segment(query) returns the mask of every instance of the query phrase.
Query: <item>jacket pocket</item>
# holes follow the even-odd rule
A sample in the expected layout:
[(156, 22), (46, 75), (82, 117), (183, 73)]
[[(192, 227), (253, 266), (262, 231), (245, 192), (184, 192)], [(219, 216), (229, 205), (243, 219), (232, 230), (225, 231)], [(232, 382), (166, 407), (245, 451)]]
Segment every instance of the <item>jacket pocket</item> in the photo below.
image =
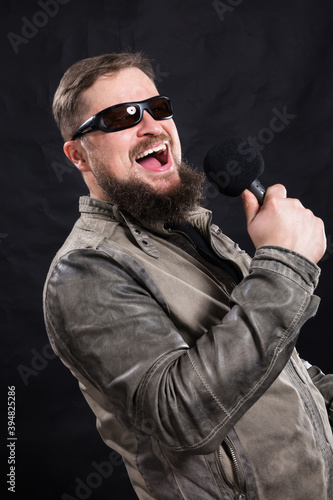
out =
[(220, 446), (216, 453), (218, 466), (220, 473), (224, 481), (233, 493), (234, 495), (234, 500), (246, 500), (245, 487), (245, 477), (234, 445), (230, 438), (227, 436)]

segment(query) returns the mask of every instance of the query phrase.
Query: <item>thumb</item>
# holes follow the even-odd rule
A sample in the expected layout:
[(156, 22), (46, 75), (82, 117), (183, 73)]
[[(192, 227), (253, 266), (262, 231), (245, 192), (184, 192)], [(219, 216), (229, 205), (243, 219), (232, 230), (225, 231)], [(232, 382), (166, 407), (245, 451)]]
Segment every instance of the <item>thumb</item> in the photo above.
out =
[(247, 221), (248, 224), (252, 222), (258, 213), (260, 209), (260, 206), (258, 201), (254, 194), (249, 191), (247, 189), (243, 191), (241, 195), (243, 203), (245, 214)]

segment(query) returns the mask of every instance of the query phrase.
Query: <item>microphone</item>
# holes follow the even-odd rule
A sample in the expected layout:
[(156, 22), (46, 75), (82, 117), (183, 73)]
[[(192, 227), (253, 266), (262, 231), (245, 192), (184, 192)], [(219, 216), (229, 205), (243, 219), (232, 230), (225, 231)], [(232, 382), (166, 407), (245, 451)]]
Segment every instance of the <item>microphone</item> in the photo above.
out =
[(246, 140), (238, 137), (229, 137), (211, 148), (204, 159), (204, 172), (213, 185), (217, 188), (219, 192), (225, 195), (233, 197), (239, 196), (245, 189), (250, 190), (256, 197), (260, 205), (264, 203), (265, 189), (257, 178), (264, 170), (264, 161), (262, 156), (256, 148)]

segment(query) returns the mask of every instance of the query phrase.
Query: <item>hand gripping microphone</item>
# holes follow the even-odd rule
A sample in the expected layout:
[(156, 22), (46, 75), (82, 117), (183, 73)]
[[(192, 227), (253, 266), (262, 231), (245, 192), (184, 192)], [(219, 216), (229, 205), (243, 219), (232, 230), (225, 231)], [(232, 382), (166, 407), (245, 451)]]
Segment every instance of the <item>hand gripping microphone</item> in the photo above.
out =
[(219, 192), (225, 195), (234, 197), (238, 196), (246, 189), (250, 190), (256, 197), (261, 206), (265, 195), (265, 189), (258, 180), (257, 177), (261, 175), (264, 170), (264, 161), (259, 151), (247, 141), (238, 137), (230, 137), (210, 149), (204, 160), (204, 170), (206, 175), (213, 185), (217, 188)]

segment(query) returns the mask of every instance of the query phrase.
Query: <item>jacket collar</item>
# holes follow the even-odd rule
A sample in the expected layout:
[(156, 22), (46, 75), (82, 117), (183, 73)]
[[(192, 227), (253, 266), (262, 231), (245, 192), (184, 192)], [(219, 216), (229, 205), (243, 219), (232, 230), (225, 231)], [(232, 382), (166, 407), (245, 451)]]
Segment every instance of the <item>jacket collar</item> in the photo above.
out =
[[(95, 214), (124, 224), (128, 227), (140, 248), (147, 254), (155, 258), (159, 258), (159, 252), (153, 242), (146, 230), (162, 235), (168, 235), (170, 230), (166, 228), (163, 222), (147, 224), (143, 224), (121, 209), (117, 206), (105, 201), (85, 196), (81, 196), (79, 202), (79, 209), (82, 214)], [(209, 228), (211, 220), (211, 211), (201, 207), (197, 207), (197, 209), (190, 214), (188, 218), (188, 222), (195, 227), (204, 235), (209, 237)]]

